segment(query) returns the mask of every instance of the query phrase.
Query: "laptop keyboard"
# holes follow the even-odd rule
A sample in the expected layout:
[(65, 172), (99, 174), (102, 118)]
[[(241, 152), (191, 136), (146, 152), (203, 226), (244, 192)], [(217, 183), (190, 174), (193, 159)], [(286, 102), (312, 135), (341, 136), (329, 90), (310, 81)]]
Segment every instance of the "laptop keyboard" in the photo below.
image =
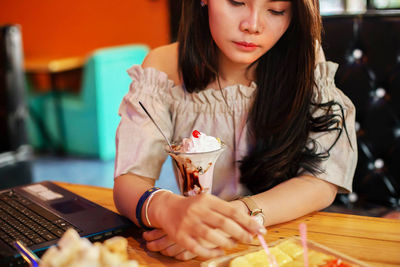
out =
[(9, 191), (0, 194), (0, 239), (9, 245), (14, 248), (13, 243), (15, 240), (19, 240), (28, 246), (45, 242), (57, 239), (62, 236), (65, 231), (69, 228), (73, 228), (79, 232), (82, 231), (66, 221), (13, 191)]

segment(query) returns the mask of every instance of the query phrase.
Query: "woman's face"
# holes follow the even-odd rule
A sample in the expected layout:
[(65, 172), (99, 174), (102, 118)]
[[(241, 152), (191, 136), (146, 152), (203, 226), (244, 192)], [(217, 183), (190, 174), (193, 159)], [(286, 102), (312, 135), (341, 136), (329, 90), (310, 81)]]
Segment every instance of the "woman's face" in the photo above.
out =
[(202, 8), (208, 8), (210, 29), (212, 37), (219, 48), (221, 52), (221, 60), (232, 63), (249, 65), (255, 61), (272, 48), (285, 32), (290, 24), (292, 13), (291, 9), (292, 5), (290, 1), (254, 0), (204, 0), (207, 6)]

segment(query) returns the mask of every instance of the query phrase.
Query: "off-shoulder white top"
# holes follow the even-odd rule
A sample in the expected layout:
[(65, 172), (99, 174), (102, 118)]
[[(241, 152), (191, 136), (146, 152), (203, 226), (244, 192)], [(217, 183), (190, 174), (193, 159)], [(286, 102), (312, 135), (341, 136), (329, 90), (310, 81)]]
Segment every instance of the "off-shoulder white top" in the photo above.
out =
[[(132, 79), (129, 91), (123, 99), (119, 111), (121, 119), (116, 136), (116, 142), (115, 177), (130, 172), (150, 178), (158, 179), (162, 165), (166, 159), (167, 155), (164, 151), (165, 142), (162, 136), (141, 108), (137, 101), (141, 101), (159, 125), (170, 141), (174, 142), (190, 135), (194, 128), (209, 135), (219, 137), (227, 144), (227, 148), (220, 157), (215, 165), (213, 187), (212, 192), (223, 199), (230, 200), (248, 193), (239, 182), (239, 174), (238, 167), (236, 162), (244, 157), (248, 151), (248, 145), (246, 119), (257, 86), (254, 82), (249, 86), (237, 84), (222, 89), (228, 104), (226, 104), (219, 89), (209, 88), (197, 93), (189, 93), (184, 90), (181, 85), (175, 85), (165, 73), (153, 68), (143, 68), (137, 65), (130, 68), (128, 73)], [(321, 102), (332, 100), (340, 103), (344, 110), (346, 124), (353, 149), (350, 144), (344, 131), (336, 145), (331, 149), (329, 159), (320, 163), (324, 172), (317, 177), (339, 186), (339, 192), (348, 192), (352, 190), (352, 182), (357, 160), (356, 136), (354, 127), (355, 121), (355, 109), (353, 103), (334, 85), (334, 78), (337, 68), (337, 64), (330, 62), (317, 63), (315, 71), (317, 87), (315, 91), (314, 100)], [(318, 150), (322, 151), (328, 149), (334, 141), (337, 135), (337, 131), (310, 134), (320, 145)], [(235, 108), (233, 114), (227, 106)], [(234, 153), (234, 142), (236, 148)]]

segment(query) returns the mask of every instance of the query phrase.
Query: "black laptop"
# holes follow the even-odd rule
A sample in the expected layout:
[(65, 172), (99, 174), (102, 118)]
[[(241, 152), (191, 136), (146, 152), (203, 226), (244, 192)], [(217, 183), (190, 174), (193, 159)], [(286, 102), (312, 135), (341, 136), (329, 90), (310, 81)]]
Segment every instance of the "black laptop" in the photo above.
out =
[(0, 266), (16, 266), (25, 263), (13, 246), (14, 240), (19, 240), (39, 255), (43, 254), (47, 248), (57, 243), (60, 238), (67, 229), (73, 227), (83, 237), (87, 237), (90, 241), (95, 241), (104, 239), (120, 233), (126, 228), (132, 226), (132, 222), (126, 218), (98, 205), (51, 182), (43, 182), (20, 186), (0, 191)]

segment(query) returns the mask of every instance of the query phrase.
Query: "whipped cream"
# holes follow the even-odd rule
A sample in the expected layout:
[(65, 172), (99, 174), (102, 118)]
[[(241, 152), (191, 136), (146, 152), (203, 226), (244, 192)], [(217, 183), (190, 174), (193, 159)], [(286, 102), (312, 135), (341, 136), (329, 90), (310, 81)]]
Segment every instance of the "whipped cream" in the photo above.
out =
[(182, 146), (181, 144), (180, 152), (187, 153), (196, 153), (213, 151), (217, 150), (221, 148), (221, 142), (219, 138), (216, 138), (212, 136), (209, 136), (203, 133), (196, 130), (194, 130), (190, 138), (184, 138), (182, 141)]

